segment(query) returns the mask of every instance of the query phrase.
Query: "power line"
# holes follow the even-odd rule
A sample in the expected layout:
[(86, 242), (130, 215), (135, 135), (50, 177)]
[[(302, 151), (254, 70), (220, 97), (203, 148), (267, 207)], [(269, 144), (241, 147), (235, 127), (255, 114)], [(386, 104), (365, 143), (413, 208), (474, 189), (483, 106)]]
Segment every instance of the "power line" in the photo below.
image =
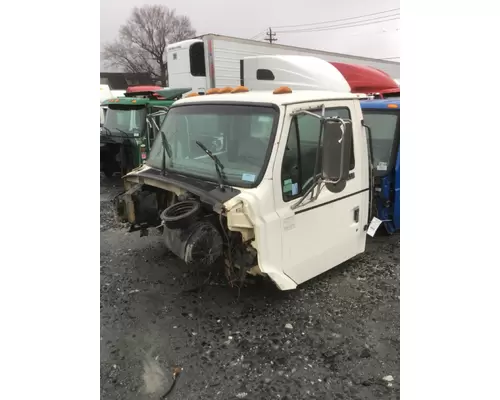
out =
[(266, 33), (268, 31), (260, 31), (260, 32), (251, 38), (250, 39), (250, 40), (254, 40), (258, 38), (260, 36)]
[[(275, 26), (277, 28), (311, 26), (311, 27), (296, 30), (295, 29), (291, 30), (276, 31), (273, 33), (283, 33), (306, 32), (310, 32), (328, 30), (335, 30), (332, 28), (352, 27), (370, 25), (364, 23), (374, 21), (391, 17), (395, 17), (400, 15), (399, 13), (390, 15), (385, 15), (374, 18), (357, 21), (351, 20), (363, 18), (370, 16), (377, 15), (400, 10), (400, 8), (393, 9), (352, 17), (334, 20), (313, 23), (293, 25)], [(266, 40), (269, 40), (269, 32), (271, 28), (267, 31), (261, 31), (249, 40), (255, 40), (265, 32), (267, 37)], [(344, 24), (312, 27), (312, 26), (326, 24), (326, 23), (343, 22), (341, 21), (352, 21)], [(386, 21), (391, 21), (398, 18), (389, 19)], [(379, 21), (384, 23), (385, 21)]]
[(400, 14), (396, 14), (381, 16), (363, 20), (361, 21), (355, 21), (346, 23), (338, 24), (327, 26), (310, 28), (296, 29), (280, 31), (281, 30), (275, 31), (278, 33), (302, 32), (309, 32), (329, 30), (333, 28), (342, 27), (358, 26), (359, 24), (364, 25), (370, 25), (372, 21), (379, 21), (384, 22), (388, 18), (397, 17), (394, 19), (398, 19)]
[(276, 26), (273, 28), (289, 28), (307, 26), (320, 25), (330, 23), (346, 21), (356, 19), (362, 18), (375, 15), (383, 14), (388, 12), (399, 11), (400, 9), (401, 8), (397, 8), (369, 14), (367, 14), (358, 16), (340, 19), (327, 21), (311, 23), (302, 24), (294, 25)]
[(343, 35), (344, 38), (349, 37), (354, 37), (364, 35), (364, 36), (369, 35), (373, 36), (378, 35), (395, 32), (400, 30), (399, 28), (391, 29), (385, 29), (384, 27), (384, 29), (373, 32), (374, 31), (364, 31), (358, 32), (344, 36)]
[(341, 29), (356, 27), (372, 25), (400, 19), (398, 15), (386, 16), (388, 17), (395, 17), (387, 19), (379, 20), (369, 20), (373, 22), (370, 22), (368, 20), (355, 22), (348, 24), (335, 25), (327, 27), (316, 28), (296, 30), (274, 31), (277, 33), (299, 33), (316, 32)]

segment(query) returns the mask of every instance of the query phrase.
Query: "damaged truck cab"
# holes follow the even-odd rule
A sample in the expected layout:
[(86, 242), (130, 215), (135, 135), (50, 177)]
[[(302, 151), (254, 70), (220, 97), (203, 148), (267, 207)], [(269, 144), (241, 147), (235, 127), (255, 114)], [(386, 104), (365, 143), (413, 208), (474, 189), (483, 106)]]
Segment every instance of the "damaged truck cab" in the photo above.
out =
[(249, 91), (246, 87), (213, 90), (202, 96), (196, 94), (176, 102), (169, 110), (144, 165), (124, 176), (125, 192), (115, 199), (116, 215), (133, 230), (138, 230), (145, 234), (149, 228), (161, 228), (166, 246), (186, 263), (207, 266), (224, 259), (227, 273), (267, 275), (281, 290), (288, 290), (340, 264), (364, 251), (370, 211), (370, 186), (371, 172), (366, 133), (358, 95), (340, 91), (293, 91), (286, 87), (263, 91)]

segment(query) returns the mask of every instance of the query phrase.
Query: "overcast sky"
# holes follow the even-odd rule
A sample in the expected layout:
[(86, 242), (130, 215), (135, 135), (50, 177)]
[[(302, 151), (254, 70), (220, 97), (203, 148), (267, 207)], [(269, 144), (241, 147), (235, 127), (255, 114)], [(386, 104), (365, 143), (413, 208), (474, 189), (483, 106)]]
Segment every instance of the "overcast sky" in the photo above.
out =
[[(399, 10), (376, 15), (382, 11), (400, 8), (399, 0), (308, 0), (248, 0), (244, 1), (210, 0), (101, 0), (100, 33), (101, 44), (113, 40), (116, 36), (119, 28), (128, 18), (133, 7), (148, 4), (163, 4), (170, 8), (175, 8), (177, 13), (189, 16), (198, 34), (212, 33), (247, 38), (261, 39), (265, 37), (265, 30), (270, 26), (277, 31), (277, 43), (377, 58), (389, 58), (399, 62), (400, 51)], [(329, 28), (321, 31), (303, 31), (322, 27)], [(110, 70), (101, 63), (101, 70)], [(279, 26), (302, 25), (297, 27), (281, 27)], [(324, 21), (333, 21), (325, 24), (316, 24)], [(344, 28), (353, 24), (364, 25)], [(278, 32), (304, 30), (301, 32)]]

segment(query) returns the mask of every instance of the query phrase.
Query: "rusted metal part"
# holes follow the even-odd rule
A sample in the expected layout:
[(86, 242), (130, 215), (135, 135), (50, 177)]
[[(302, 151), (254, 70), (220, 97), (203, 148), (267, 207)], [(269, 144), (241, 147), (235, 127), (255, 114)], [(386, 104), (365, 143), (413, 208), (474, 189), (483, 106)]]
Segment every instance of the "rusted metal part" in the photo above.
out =
[(165, 182), (154, 179), (131, 175), (126, 178), (129, 182), (137, 184), (143, 184), (159, 188), (169, 192), (175, 193), (178, 197), (188, 192), (175, 185)]
[(136, 223), (136, 218), (134, 201), (133, 196), (142, 190), (143, 185), (137, 183), (124, 193), (120, 198), (123, 199), (125, 208), (124, 212), (129, 223), (134, 224)]
[[(115, 198), (115, 215), (120, 222), (125, 222), (129, 224), (129, 232), (140, 230), (141, 236), (145, 236), (145, 229), (150, 226), (157, 226), (159, 222), (157, 215), (158, 203), (158, 194), (153, 191), (144, 190), (144, 184), (136, 184), (130, 187), (122, 194)], [(162, 194), (159, 197), (163, 199)]]
[(234, 267), (235, 267), (249, 274), (254, 276), (259, 275), (264, 275), (258, 265), (258, 254), (257, 250), (248, 243), (242, 243), (233, 250), (233, 257)]

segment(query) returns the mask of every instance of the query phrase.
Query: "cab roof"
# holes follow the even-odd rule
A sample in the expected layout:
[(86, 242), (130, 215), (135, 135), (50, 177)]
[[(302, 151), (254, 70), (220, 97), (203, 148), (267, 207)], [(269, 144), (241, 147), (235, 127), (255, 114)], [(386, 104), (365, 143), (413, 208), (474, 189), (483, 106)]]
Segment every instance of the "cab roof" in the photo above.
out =
[(263, 103), (271, 103), (280, 106), (305, 102), (347, 99), (356, 99), (360, 97), (358, 94), (348, 93), (341, 93), (329, 91), (305, 90), (298, 90), (294, 92), (282, 94), (275, 94), (271, 91), (252, 91), (240, 93), (231, 93), (202, 95), (186, 98), (176, 101), (175, 106), (180, 105), (213, 102), (219, 102), (223, 103), (232, 102)]
[[(400, 99), (396, 99), (392, 98), (394, 99), (381, 99), (367, 100), (363, 100), (360, 102), (362, 110), (363, 109), (400, 109)], [(390, 106), (388, 105), (395, 105), (398, 107)]]
[[(180, 96), (192, 90), (189, 88), (163, 88), (154, 86), (140, 86), (138, 87), (130, 87), (127, 91), (129, 92), (123, 97), (111, 99), (107, 99), (100, 104), (105, 105), (110, 105), (114, 104), (127, 105), (157, 105), (170, 106)], [(160, 97), (153, 96), (149, 97), (136, 97), (136, 96), (155, 94)], [(159, 90), (154, 89), (159, 88)]]

